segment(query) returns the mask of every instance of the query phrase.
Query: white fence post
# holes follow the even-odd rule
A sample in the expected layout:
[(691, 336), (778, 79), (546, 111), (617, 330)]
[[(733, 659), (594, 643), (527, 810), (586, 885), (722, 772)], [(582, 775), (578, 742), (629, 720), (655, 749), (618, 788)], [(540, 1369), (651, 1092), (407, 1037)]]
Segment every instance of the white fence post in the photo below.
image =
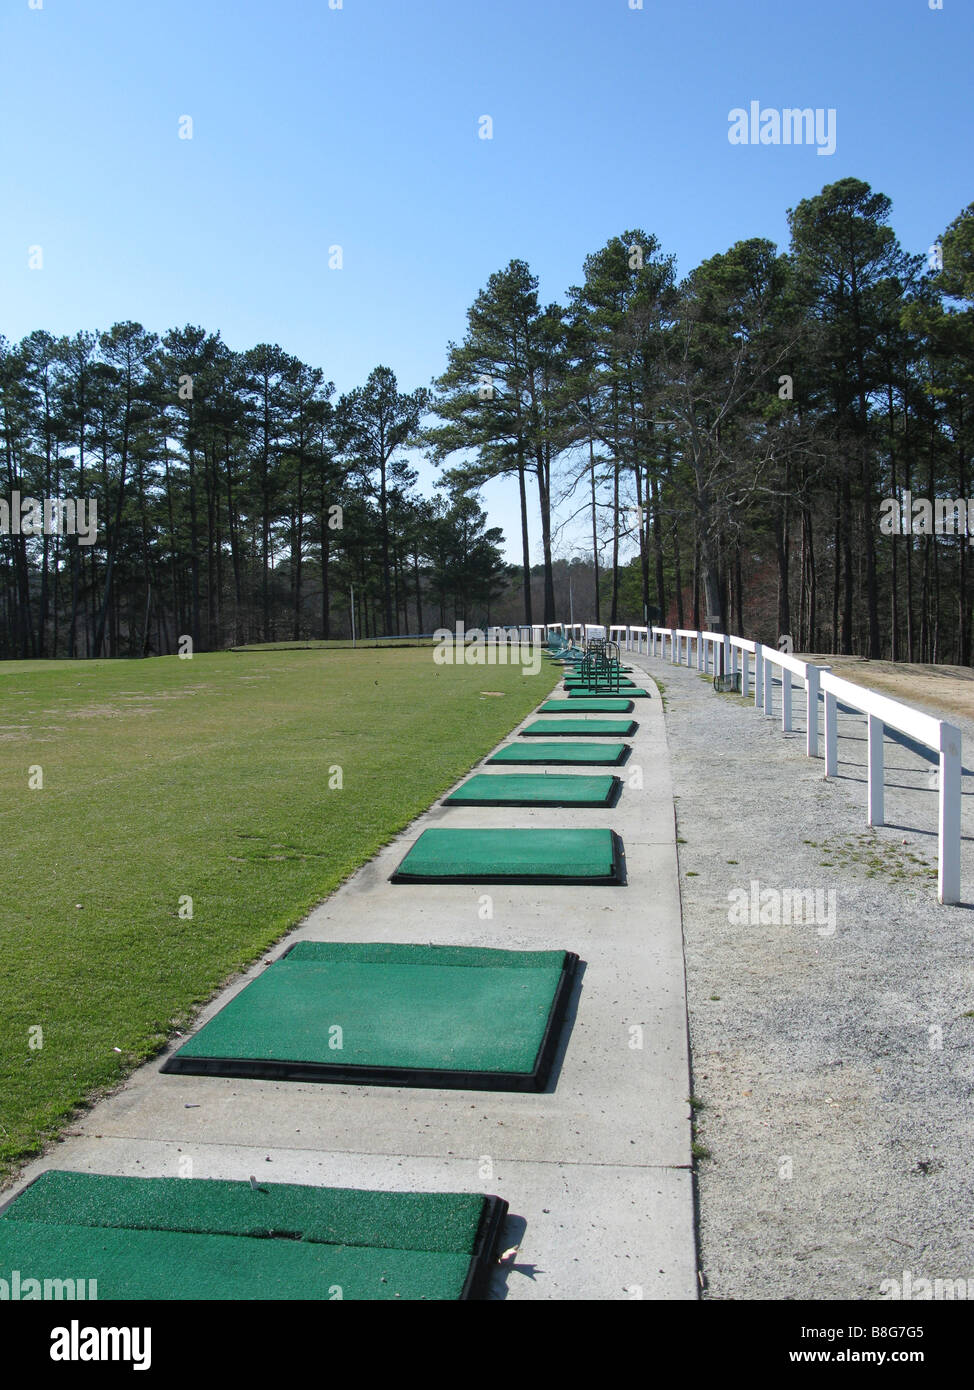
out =
[(806, 752), (808, 757), (818, 757), (818, 719), (820, 684), (820, 673), (819, 668), (811, 665), (806, 668)]
[(960, 902), (960, 870), (962, 779), (961, 738), (960, 731), (952, 724), (942, 723), (941, 728), (938, 835), (939, 860), (938, 877), (938, 898), (942, 904), (956, 904)]
[(763, 686), (765, 675), (762, 643), (755, 642), (755, 668), (754, 701), (756, 709), (763, 707)]
[(836, 696), (826, 691), (825, 698), (825, 774), (826, 778), (837, 776), (837, 724), (838, 704)]
[(750, 691), (750, 654), (746, 648), (740, 651), (741, 669), (741, 692), (744, 699), (748, 698)]
[(871, 826), (882, 826), (884, 822), (884, 750), (883, 746), (884, 728), (882, 719), (869, 713), (867, 719), (868, 764), (868, 806), (867, 823)]
[(782, 668), (781, 676), (782, 682), (782, 732), (791, 732), (793, 727), (792, 716), (792, 676), (790, 670)]
[(764, 668), (764, 711), (767, 716), (773, 715), (773, 665), (766, 657), (763, 662)]

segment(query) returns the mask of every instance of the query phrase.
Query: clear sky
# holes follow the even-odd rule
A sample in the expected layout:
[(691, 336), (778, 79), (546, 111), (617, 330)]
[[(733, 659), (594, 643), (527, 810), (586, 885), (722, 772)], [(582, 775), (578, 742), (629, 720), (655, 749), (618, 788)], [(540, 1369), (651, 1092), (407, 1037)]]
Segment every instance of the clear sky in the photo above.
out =
[[(503, 0), (341, 0), (231, 0), (0, 0), (0, 332), (13, 340), (38, 327), (60, 334), (134, 318), (157, 332), (190, 322), (220, 333), (234, 349), (275, 341), (350, 390), (379, 362), (394, 368), (403, 390), (426, 384), (444, 367), (447, 342), (464, 336), (466, 309), (491, 272), (520, 257), (540, 276), (542, 300), (559, 299), (580, 278), (583, 257), (633, 225), (655, 234), (683, 272), (742, 238), (761, 235), (787, 245), (786, 209), (844, 176), (856, 176), (893, 198), (893, 225), (907, 249), (923, 252), (973, 197), (974, 0), (841, 0), (641, 0)], [(820, 156), (815, 146), (735, 146), (728, 142), (728, 113), (755, 100), (765, 107), (835, 108), (836, 152)], [(509, 484), (497, 483), (484, 493), (492, 518), (517, 546), (517, 506)], [(329, 270), (329, 247), (342, 246), (344, 267)], [(32, 246), (42, 247), (43, 269), (27, 268)], [(493, 139), (477, 137), (484, 115), (493, 120)], [(178, 138), (184, 116), (192, 117), (192, 139)]]

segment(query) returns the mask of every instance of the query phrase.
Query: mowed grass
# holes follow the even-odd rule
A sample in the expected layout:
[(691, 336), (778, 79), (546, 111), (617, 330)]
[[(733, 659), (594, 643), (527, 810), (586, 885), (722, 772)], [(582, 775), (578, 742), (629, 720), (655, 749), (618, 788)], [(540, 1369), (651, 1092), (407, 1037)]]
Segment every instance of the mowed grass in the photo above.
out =
[[(0, 1173), (42, 1147), (77, 1106), (113, 1085), (149, 1054), (231, 975), (245, 967), (472, 766), (551, 691), (559, 672), (551, 666), (532, 677), (517, 666), (437, 667), (429, 650), (334, 650), (208, 655), (129, 662), (21, 662), (0, 664), (0, 836), (3, 876), (0, 922)], [(29, 768), (42, 768), (43, 788), (29, 790)]]

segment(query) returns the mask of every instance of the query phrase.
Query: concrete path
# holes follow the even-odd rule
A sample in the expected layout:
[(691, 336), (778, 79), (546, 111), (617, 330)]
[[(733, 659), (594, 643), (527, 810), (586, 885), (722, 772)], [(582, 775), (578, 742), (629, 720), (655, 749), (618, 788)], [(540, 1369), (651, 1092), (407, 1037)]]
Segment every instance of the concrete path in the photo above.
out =
[[(484, 1191), (501, 1195), (511, 1206), (503, 1247), (520, 1246), (511, 1268), (498, 1269), (491, 1292), (496, 1299), (693, 1299), (698, 1290), (693, 1213), (685, 972), (672, 790), (661, 701), (651, 683), (652, 698), (637, 700), (630, 760), (619, 769), (577, 769), (578, 773), (614, 771), (625, 785), (614, 809), (433, 807), (318, 908), (267, 959), (300, 938), (575, 950), (583, 961), (558, 1059), (546, 1094), (517, 1094), (283, 1083), (158, 1074), (161, 1057), (139, 1069), (121, 1090), (85, 1114), (62, 1145), (26, 1170), (19, 1185), (51, 1166), (130, 1175), (241, 1178), (380, 1188)], [(388, 877), (423, 829), (440, 824), (459, 827), (611, 827), (624, 842), (627, 883), (609, 887), (392, 885)], [(266, 959), (227, 989), (199, 1017), (205, 1022), (266, 966)]]

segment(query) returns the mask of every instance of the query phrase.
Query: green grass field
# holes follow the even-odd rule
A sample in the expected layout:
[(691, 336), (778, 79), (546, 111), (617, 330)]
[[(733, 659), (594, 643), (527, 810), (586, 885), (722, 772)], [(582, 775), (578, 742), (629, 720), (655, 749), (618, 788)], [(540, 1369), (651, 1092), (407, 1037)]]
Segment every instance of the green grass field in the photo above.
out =
[[(0, 1174), (41, 1147), (77, 1106), (113, 1085), (149, 1054), (230, 976), (247, 965), (465, 772), (549, 693), (559, 674), (554, 667), (526, 677), (519, 666), (437, 667), (427, 649), (247, 652), (127, 662), (21, 662), (0, 664), (0, 832), (3, 878), (0, 924)], [(42, 769), (43, 787), (29, 789), (30, 768)]]

